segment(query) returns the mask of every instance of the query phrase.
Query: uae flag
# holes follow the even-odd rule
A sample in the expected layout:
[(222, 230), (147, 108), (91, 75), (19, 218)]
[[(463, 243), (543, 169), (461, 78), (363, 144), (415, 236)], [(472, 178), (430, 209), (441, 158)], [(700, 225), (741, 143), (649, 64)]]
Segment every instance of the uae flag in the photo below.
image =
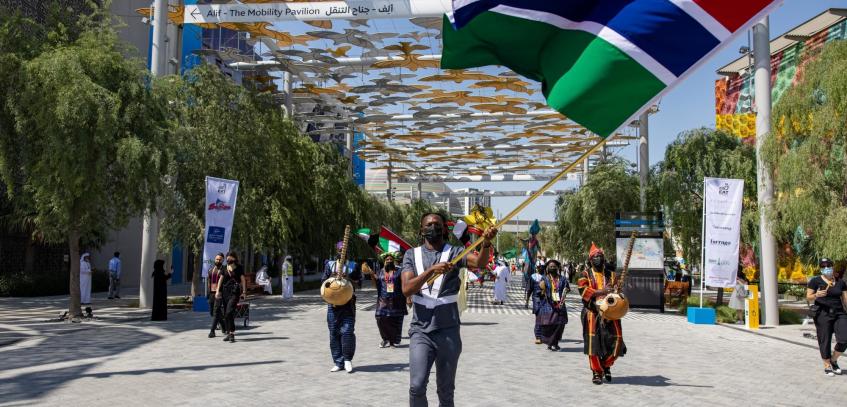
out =
[(357, 235), (369, 245), (377, 254), (383, 253), (379, 246), (380, 239), (378, 234), (372, 234), (371, 229), (367, 228), (363, 228), (358, 230), (357, 231)]
[(452, 0), (452, 11), (445, 16), (441, 68), (458, 69), (495, 65), (503, 65), (526, 77), (543, 83), (543, 91), (549, 106), (602, 137), (607, 137), (636, 118), (638, 114), (735, 36), (766, 15), (782, 1), (771, 0)]
[(412, 246), (409, 244), (398, 235), (393, 232), (389, 229), (381, 225), (379, 236), (379, 246), (383, 252), (397, 252), (409, 250)]

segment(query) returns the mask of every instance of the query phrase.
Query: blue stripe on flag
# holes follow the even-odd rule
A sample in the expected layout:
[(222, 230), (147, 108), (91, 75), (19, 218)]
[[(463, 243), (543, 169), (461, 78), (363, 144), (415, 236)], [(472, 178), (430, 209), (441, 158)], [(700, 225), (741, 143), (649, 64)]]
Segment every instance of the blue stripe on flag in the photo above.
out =
[(454, 10), (454, 25), (460, 28), (481, 13), (499, 5), (554, 14), (574, 22), (592, 21), (610, 28), (647, 53), (675, 75), (679, 76), (720, 43), (709, 31), (683, 10), (666, 0), (510, 0), (479, 0)]

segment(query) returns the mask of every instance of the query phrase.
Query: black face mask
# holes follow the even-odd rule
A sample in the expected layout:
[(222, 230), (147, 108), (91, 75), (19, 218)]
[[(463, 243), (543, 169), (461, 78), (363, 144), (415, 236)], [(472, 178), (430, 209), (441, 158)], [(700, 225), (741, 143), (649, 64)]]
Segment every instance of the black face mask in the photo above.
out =
[(386, 263), (384, 267), (387, 270), (393, 270), (395, 269), (395, 265), (392, 263)]
[(228, 260), (227, 263), (228, 265), (232, 265), (236, 263), (234, 260)]
[(604, 264), (604, 258), (600, 256), (593, 258), (591, 262), (592, 264), (595, 268), (599, 268), (603, 266)]
[(219, 267), (220, 266), (222, 265), (222, 261), (217, 261), (216, 260), (215, 265)]
[(552, 268), (548, 267), (547, 270), (549, 273), (554, 274), (558, 274), (559, 270), (556, 268)]
[(426, 241), (432, 244), (439, 243), (443, 240), (443, 229), (438, 227), (435, 225), (428, 225), (424, 227), (422, 235)]

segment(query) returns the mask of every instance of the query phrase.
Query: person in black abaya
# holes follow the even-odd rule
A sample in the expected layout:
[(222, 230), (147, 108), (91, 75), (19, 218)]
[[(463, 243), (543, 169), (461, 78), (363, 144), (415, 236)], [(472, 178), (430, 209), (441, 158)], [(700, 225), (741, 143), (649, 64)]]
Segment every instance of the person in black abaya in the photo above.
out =
[(167, 272), (164, 267), (165, 261), (160, 259), (154, 262), (154, 270), (152, 276), (154, 281), (153, 288), (153, 292), (152, 321), (163, 321), (167, 320), (167, 280), (171, 278), (171, 273)]

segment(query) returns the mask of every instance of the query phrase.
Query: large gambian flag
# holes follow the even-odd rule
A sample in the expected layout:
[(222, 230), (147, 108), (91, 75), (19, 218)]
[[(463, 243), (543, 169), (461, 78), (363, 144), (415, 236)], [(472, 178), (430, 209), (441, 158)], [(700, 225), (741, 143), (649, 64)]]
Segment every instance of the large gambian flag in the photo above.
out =
[(441, 66), (447, 70), (494, 65), (503, 65), (528, 78), (542, 82), (544, 94), (550, 106), (593, 132), (606, 137), (635, 118), (638, 114), (726, 42), (769, 13), (782, 0), (453, 0), (453, 11), (446, 16)]

